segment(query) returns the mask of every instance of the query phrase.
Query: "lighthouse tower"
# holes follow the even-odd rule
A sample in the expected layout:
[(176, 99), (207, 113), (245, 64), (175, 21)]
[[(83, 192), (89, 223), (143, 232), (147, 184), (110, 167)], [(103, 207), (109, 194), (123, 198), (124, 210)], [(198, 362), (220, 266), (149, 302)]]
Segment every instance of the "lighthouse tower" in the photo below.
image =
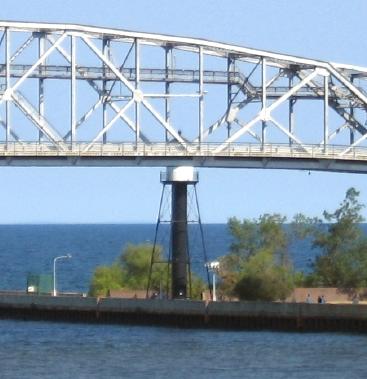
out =
[(168, 167), (165, 172), (161, 172), (161, 180), (163, 188), (159, 212), (152, 256), (147, 294), (148, 296), (150, 288), (152, 271), (152, 266), (156, 263), (154, 255), (156, 250), (157, 236), (160, 224), (167, 221), (162, 219), (162, 204), (167, 187), (171, 188), (170, 209), (170, 218), (168, 222), (170, 226), (170, 233), (169, 244), (170, 256), (167, 262), (169, 268), (170, 284), (169, 297), (173, 299), (186, 299), (190, 297), (191, 264), (189, 250), (189, 232), (188, 223), (194, 220), (188, 220), (188, 189), (192, 185), (195, 195), (195, 205), (197, 212), (197, 219), (196, 221), (199, 225), (205, 262), (207, 261), (206, 252), (196, 192), (196, 185), (198, 182), (198, 173), (193, 167), (181, 166), (179, 167)]

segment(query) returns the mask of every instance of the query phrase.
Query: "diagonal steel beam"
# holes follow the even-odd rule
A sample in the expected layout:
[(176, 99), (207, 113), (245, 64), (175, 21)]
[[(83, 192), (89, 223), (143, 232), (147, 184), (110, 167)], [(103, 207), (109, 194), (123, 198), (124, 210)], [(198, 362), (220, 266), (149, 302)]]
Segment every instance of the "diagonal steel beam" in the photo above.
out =
[(249, 131), (252, 126), (263, 119), (261, 112), (260, 113), (247, 123), (242, 126), (242, 128), (235, 133), (222, 144), (214, 150), (214, 153), (218, 153), (225, 149), (231, 142), (233, 142), (241, 136)]
[(67, 146), (64, 143), (61, 136), (57, 132), (54, 128), (51, 127), (45, 118), (41, 116), (31, 103), (18, 91), (13, 91), (12, 96), (15, 105), (24, 113), (27, 118), (31, 120), (34, 125), (57, 147), (65, 151), (67, 150)]
[[(203, 135), (203, 140), (207, 138), (210, 135), (217, 129), (221, 127), (226, 121), (227, 117), (227, 113), (223, 115), (223, 116), (210, 126), (204, 130)], [(192, 142), (196, 143), (199, 142), (199, 138), (198, 137)]]
[[(135, 132), (136, 131), (135, 127), (135, 123), (133, 123), (131, 119), (126, 115), (124, 114), (120, 114), (120, 118), (129, 126), (131, 130)], [(98, 93), (101, 98), (104, 96), (103, 91), (94, 81), (90, 80), (87, 80), (88, 84)], [(119, 113), (120, 109), (116, 104), (110, 101), (107, 103), (115, 113)], [(150, 142), (148, 138), (141, 131), (140, 133), (140, 137), (143, 142), (148, 143)]]
[[(97, 83), (94, 82), (96, 81), (91, 80), (87, 80), (87, 82), (98, 94), (101, 100), (102, 99), (106, 96), (102, 88), (99, 87)], [(135, 125), (126, 115), (122, 114), (120, 114), (120, 118), (130, 127), (130, 129), (136, 132)], [(63, 48), (59, 46), (57, 49), (64, 58), (70, 63), (71, 63), (71, 57)], [(119, 113), (120, 109), (119, 107), (112, 102), (108, 102), (107, 104), (117, 113)], [(150, 142), (148, 138), (141, 132), (140, 133), (140, 137), (143, 142), (148, 143)], [(76, 67), (76, 69), (79, 73), (83, 74), (84, 72), (82, 68)], [(83, 123), (81, 123), (77, 126), (79, 126)]]
[(270, 121), (281, 131), (285, 134), (297, 144), (306, 152), (311, 155), (312, 155), (312, 152), (308, 149), (305, 146), (298, 138), (291, 133), (284, 127), (272, 117), (270, 117), (269, 121)]
[(15, 52), (10, 58), (9, 61), (10, 63), (14, 61), (30, 44), (34, 39), (33, 33)]
[(44, 61), (63, 41), (66, 37), (68, 35), (64, 32), (58, 39), (53, 46), (52, 46), (33, 64), (22, 76), (12, 87), (6, 89), (0, 100), (0, 104), (2, 104), (4, 100), (10, 99), (11, 97), (13, 92), (17, 90), (17, 89), (33, 72), (38, 66), (44, 62)]
[[(117, 77), (121, 81), (135, 94), (135, 89), (130, 83), (118, 70), (113, 63), (106, 58), (102, 54), (92, 43), (87, 37), (82, 37), (85, 42), (96, 54), (111, 70)], [(178, 142), (184, 144), (185, 142), (180, 136), (159, 114), (150, 104), (146, 99), (142, 99), (142, 103), (153, 116), (161, 123)], [(124, 115), (120, 112), (120, 117), (136, 132), (136, 126)], [(97, 84), (92, 81), (88, 81), (92, 86), (101, 96), (102, 92), (99, 88)], [(140, 131), (140, 137), (143, 141), (147, 142), (149, 141)], [(112, 108), (119, 114), (119, 109), (117, 110), (118, 107), (111, 105), (114, 103), (109, 103)], [(68, 61), (69, 59), (68, 55), (63, 52), (62, 53)]]
[(339, 103), (335, 100), (333, 99), (329, 99), (329, 104), (334, 110), (337, 113), (353, 128), (358, 131), (361, 135), (363, 135), (367, 133), (367, 129), (349, 112), (344, 107), (342, 108), (339, 107)]
[[(105, 95), (103, 90), (92, 80), (87, 80), (87, 82), (98, 94), (101, 101), (103, 101), (103, 99)], [(121, 113), (120, 117), (135, 133), (135, 126), (133, 122), (125, 115)], [(70, 63), (71, 63), (71, 57), (62, 47), (58, 47), (57, 49), (64, 58)], [(117, 114), (120, 110), (120, 108), (113, 103), (112, 102), (108, 102), (109, 105)], [(141, 139), (145, 142), (149, 142), (149, 139), (142, 133), (140, 133), (140, 135)], [(84, 74), (84, 70), (78, 67), (76, 67), (76, 69), (80, 74)], [(79, 127), (85, 120), (80, 119), (79, 121), (82, 121), (76, 126)], [(96, 108), (92, 110), (91, 109), (91, 113), (87, 116), (89, 117), (93, 112)], [(66, 138), (66, 136), (63, 137)]]
[[(330, 141), (334, 138), (343, 130), (347, 128), (348, 129), (350, 129), (350, 125), (347, 123), (345, 123), (339, 127), (333, 131), (333, 132), (329, 134), (329, 141)], [(324, 140), (323, 139), (320, 143), (320, 145), (322, 145), (324, 144)]]
[(328, 68), (331, 74), (345, 86), (353, 94), (367, 107), (367, 96), (362, 93), (357, 87), (334, 67), (332, 63), (328, 63)]
[[(348, 126), (350, 125), (360, 132), (362, 135), (360, 138), (339, 154), (341, 157), (347, 153), (353, 148), (357, 146), (367, 138), (367, 129), (359, 123), (359, 121), (355, 119), (353, 115), (346, 111), (345, 108), (341, 109), (337, 107), (338, 104), (336, 100), (332, 100), (328, 103), (334, 105), (333, 109), (348, 122)], [(342, 74), (338, 73), (336, 69), (332, 68), (330, 71), (334, 77), (347, 87), (359, 100), (364, 101), (359, 95), (365, 96), (355, 87), (353, 83), (349, 82)], [(339, 128), (332, 134), (333, 136), (340, 132), (340, 130), (344, 129), (345, 124)], [(310, 88), (314, 88), (311, 85)]]
[[(225, 122), (231, 122), (235, 121), (237, 113), (254, 99), (252, 98), (247, 98), (246, 100), (236, 104), (235, 106), (231, 106), (227, 109), (226, 113), (222, 116), (215, 122), (203, 131), (203, 139), (205, 139), (210, 135), (214, 133), (214, 131), (221, 127)], [(198, 137), (192, 142), (198, 142)]]
[(104, 56), (101, 52), (91, 41), (88, 37), (82, 36), (82, 39), (87, 45), (111, 70), (116, 76), (134, 95), (138, 94), (136, 102), (141, 102), (144, 106), (157, 120), (172, 136), (176, 140), (183, 145), (186, 144), (182, 137), (178, 133), (171, 125), (164, 120), (164, 119), (144, 97), (141, 91), (136, 89), (120, 72), (112, 62)]
[[(18, 135), (12, 130), (10, 130), (10, 133), (13, 138), (18, 142), (22, 142)], [(3, 127), (5, 131), (7, 128), (6, 122), (1, 119), (0, 118), (0, 123), (2, 127)]]
[(256, 96), (256, 91), (253, 85), (251, 84), (250, 79), (258, 67), (262, 59), (258, 59), (255, 63), (256, 63), (248, 75), (247, 75), (240, 73), (239, 78), (240, 76), (241, 82), (237, 92), (234, 96), (232, 100), (232, 101), (236, 98), (240, 91), (241, 91), (246, 95), (250, 97), (252, 97)]
[(163, 127), (171, 134), (174, 139), (182, 145), (185, 146), (186, 142), (170, 124), (164, 120), (164, 119), (153, 107), (147, 100), (143, 98), (142, 103), (149, 112), (156, 118), (158, 122), (160, 122)]
[[(92, 115), (95, 110), (99, 108), (99, 107), (102, 103), (102, 98), (99, 98), (97, 102), (78, 120), (75, 126), (75, 130), (76, 129), (81, 125)], [(70, 129), (64, 136), (63, 139), (65, 141), (70, 137), (71, 133)]]
[(279, 69), (279, 71), (270, 79), (269, 80), (266, 84), (266, 88), (270, 87), (272, 84), (276, 82), (279, 78), (283, 77), (285, 70), (283, 69)]
[[(134, 47), (134, 43), (132, 43), (123, 61), (123, 63), (119, 66), (120, 71), (124, 68), (127, 61)], [(117, 80), (114, 80), (110, 87), (108, 91), (109, 95), (111, 94), (114, 87), (117, 82)]]
[[(72, 58), (71, 60), (71, 55), (61, 46), (57, 46), (56, 48), (64, 59), (69, 63), (71, 64)], [(46, 35), (46, 39), (52, 44), (55, 44), (56, 40), (52, 35)]]
[[(250, 130), (247, 130), (247, 134), (248, 134), (259, 142), (261, 143), (262, 141), (261, 137), (259, 136), (254, 132)], [(234, 122), (242, 128), (243, 127), (245, 127), (245, 124), (240, 120), (236, 118), (235, 120), (234, 118)]]
[(214, 150), (215, 153), (219, 153), (224, 149), (231, 143), (235, 141), (248, 131), (251, 127), (259, 121), (264, 120), (270, 117), (270, 113), (288, 99), (299, 90), (308, 83), (315, 77), (318, 75), (318, 71), (319, 70), (315, 69), (300, 82), (296, 85), (290, 90), (269, 106), (263, 109), (250, 121), (241, 128)]
[(267, 111), (270, 115), (270, 112), (276, 108), (281, 104), (287, 100), (293, 95), (310, 82), (314, 78), (318, 75), (318, 71), (319, 70), (315, 69), (300, 82), (291, 89), (268, 107), (267, 106)]
[(85, 36), (81, 36), (81, 38), (92, 51), (98, 56), (101, 61), (105, 63), (122, 83), (133, 93), (134, 93), (135, 89), (133, 85), (125, 78), (114, 64), (105, 56), (103, 54), (94, 44), (89, 38)]
[(1, 46), (5, 38), (6, 34), (6, 28), (5, 28), (0, 39), (0, 46)]
[(339, 156), (341, 157), (347, 153), (352, 149), (357, 146), (362, 142), (367, 139), (367, 133), (362, 136), (356, 141), (340, 153)]
[[(130, 127), (131, 130), (135, 132), (136, 131), (135, 127), (135, 123), (126, 115), (122, 113), (118, 116)], [(119, 108), (116, 104), (112, 102), (108, 102), (108, 104), (114, 111), (117, 115), (120, 112), (121, 108)], [(141, 131), (139, 135), (141, 140), (146, 143), (150, 143), (150, 141)]]
[[(367, 129), (349, 112), (343, 107), (341, 108), (336, 98), (338, 98), (338, 93), (333, 88), (329, 88), (329, 92), (335, 94), (334, 98), (329, 96), (329, 106), (346, 121), (352, 127), (356, 130), (362, 135), (367, 134)], [(312, 81), (306, 85), (317, 95), (320, 96), (324, 95), (323, 91), (319, 89), (321, 86), (314, 82), (316, 81)], [(302, 80), (305, 76), (301, 72), (297, 72), (297, 77)]]
[(110, 122), (102, 129), (92, 141), (91, 143), (87, 145), (87, 146), (83, 151), (83, 153), (89, 151), (92, 147), (103, 135), (103, 134), (107, 132), (120, 117), (134, 102), (134, 101), (132, 98), (125, 106), (120, 109), (120, 110)]

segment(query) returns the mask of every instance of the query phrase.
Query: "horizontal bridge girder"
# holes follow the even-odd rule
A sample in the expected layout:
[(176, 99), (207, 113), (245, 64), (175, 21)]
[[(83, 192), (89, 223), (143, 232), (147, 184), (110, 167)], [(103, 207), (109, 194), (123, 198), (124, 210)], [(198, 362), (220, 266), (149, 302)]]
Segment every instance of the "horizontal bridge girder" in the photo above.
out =
[[(187, 83), (198, 83), (200, 79), (200, 74), (199, 70), (183, 70), (145, 69), (140, 69), (140, 82), (147, 82)], [(225, 84), (241, 86), (243, 82), (243, 78), (240, 72), (235, 72), (219, 71), (205, 70), (203, 73), (203, 80), (205, 84)], [(116, 80), (116, 76), (111, 70), (101, 67), (78, 66), (76, 77), (77, 80), (92, 80), (112, 82)], [(71, 79), (71, 66), (42, 65), (39, 70), (32, 73), (29, 77), (40, 79)], [(292, 96), (295, 98), (312, 99), (319, 98), (323, 99), (325, 89), (321, 86), (312, 88), (306, 87)], [(279, 98), (292, 88), (288, 86), (268, 86), (266, 95), (270, 98)], [(10, 65), (11, 72), (9, 77), (13, 78), (21, 78), (29, 69), (31, 65)], [(136, 77), (136, 68), (122, 68), (121, 73), (130, 81), (135, 81)], [(262, 88), (259, 86), (253, 86), (254, 94), (258, 98), (262, 98)], [(0, 78), (6, 78), (6, 66), (0, 64)], [(345, 91), (338, 99), (351, 100), (352, 96)]]

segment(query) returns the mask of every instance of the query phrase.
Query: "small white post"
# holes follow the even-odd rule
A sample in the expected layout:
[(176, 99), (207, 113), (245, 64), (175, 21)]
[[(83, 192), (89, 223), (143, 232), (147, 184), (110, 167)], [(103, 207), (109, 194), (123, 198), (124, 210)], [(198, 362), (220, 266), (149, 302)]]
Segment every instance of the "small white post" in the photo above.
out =
[(213, 277), (212, 282), (213, 282), (213, 286), (212, 301), (217, 301), (216, 290), (216, 274), (219, 270), (219, 265), (221, 264), (217, 261), (211, 261), (213, 262), (209, 262), (205, 265), (208, 269), (208, 270), (212, 272)]
[(213, 271), (213, 301), (217, 301), (216, 294), (216, 280), (215, 271)]

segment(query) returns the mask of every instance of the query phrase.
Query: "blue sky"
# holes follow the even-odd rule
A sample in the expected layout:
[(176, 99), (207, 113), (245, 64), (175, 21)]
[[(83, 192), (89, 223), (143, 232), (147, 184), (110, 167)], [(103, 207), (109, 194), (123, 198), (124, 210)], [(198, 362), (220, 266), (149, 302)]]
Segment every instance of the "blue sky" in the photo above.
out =
[[(32, 0), (1, 0), (1, 19), (6, 20), (35, 21), (88, 24), (140, 31), (163, 33), (204, 38), (268, 50), (321, 59), (367, 66), (367, 57), (365, 48), (367, 0), (307, 0), (236, 0), (183, 0), (179, 1), (167, 0), (104, 1), (84, 0)], [(161, 189), (159, 178), (160, 168), (7, 168), (0, 168), (0, 223), (64, 223), (103, 223), (156, 222)], [(244, 217), (256, 217), (264, 213), (278, 212), (290, 217), (298, 212), (319, 216), (324, 209), (334, 210), (342, 199), (348, 187), (354, 186), (361, 191), (361, 200), (367, 204), (367, 192), (366, 179), (364, 175), (292, 171), (229, 169), (201, 169), (198, 191), (203, 222), (226, 222), (230, 216)]]

